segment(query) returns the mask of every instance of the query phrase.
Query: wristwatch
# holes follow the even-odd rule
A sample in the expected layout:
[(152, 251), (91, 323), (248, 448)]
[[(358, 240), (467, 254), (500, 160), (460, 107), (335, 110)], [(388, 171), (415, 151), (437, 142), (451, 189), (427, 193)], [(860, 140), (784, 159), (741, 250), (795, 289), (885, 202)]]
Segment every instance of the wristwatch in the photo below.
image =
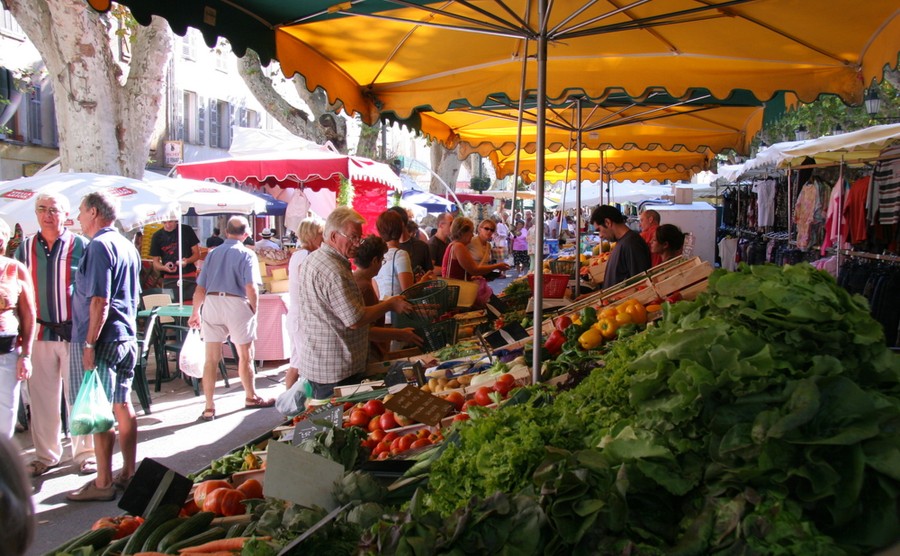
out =
[(94, 349), (95, 345), (96, 344), (90, 343), (85, 343), (85, 348), (88, 349)]

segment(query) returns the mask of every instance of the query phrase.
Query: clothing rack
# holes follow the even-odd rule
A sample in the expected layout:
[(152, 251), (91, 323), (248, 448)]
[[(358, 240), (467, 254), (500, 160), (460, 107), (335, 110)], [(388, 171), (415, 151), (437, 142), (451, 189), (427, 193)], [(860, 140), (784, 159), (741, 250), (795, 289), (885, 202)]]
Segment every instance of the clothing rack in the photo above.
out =
[(840, 254), (853, 258), (861, 258), (892, 263), (900, 263), (900, 256), (893, 255), (872, 253), (844, 249), (839, 251)]

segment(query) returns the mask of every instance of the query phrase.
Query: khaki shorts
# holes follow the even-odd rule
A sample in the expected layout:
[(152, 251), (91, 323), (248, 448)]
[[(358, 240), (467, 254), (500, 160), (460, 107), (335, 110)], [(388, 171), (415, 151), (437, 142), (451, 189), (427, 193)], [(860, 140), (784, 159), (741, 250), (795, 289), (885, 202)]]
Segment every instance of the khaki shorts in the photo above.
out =
[(201, 309), (201, 336), (204, 342), (211, 343), (222, 343), (230, 336), (233, 343), (237, 345), (249, 344), (256, 339), (257, 323), (256, 315), (252, 312), (249, 302), (244, 298), (211, 294), (206, 296)]

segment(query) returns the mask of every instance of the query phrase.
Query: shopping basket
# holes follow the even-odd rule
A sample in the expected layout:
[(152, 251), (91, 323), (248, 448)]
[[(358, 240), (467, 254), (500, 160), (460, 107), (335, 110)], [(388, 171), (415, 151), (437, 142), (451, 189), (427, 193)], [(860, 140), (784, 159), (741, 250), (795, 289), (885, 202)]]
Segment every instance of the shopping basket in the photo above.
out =
[(442, 280), (432, 280), (416, 284), (401, 293), (412, 307), (411, 312), (396, 314), (396, 319), (392, 321), (395, 326), (402, 328), (410, 327), (417, 328), (436, 321), (452, 307), (449, 303), (451, 295), (447, 283)]
[(429, 353), (435, 351), (449, 345), (456, 343), (458, 328), (458, 321), (452, 317), (438, 322), (427, 324), (421, 328), (417, 328), (416, 332), (423, 340), (422, 352)]
[[(543, 298), (563, 298), (568, 287), (569, 276), (561, 274), (543, 274)], [(529, 273), (528, 278), (531, 291), (534, 292), (534, 275)]]

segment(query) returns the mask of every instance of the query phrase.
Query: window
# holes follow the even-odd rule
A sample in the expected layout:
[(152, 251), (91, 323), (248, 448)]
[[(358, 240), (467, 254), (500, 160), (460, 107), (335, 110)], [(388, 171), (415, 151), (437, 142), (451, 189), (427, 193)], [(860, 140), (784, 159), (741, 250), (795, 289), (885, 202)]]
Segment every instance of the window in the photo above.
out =
[(191, 91), (184, 91), (183, 96), (183, 140), (188, 143), (193, 144), (200, 144), (199, 121), (199, 112), (198, 97), (196, 93)]
[(183, 58), (189, 60), (196, 60), (196, 51), (195, 42), (193, 39), (193, 34), (189, 28), (181, 40), (181, 50)]
[(28, 127), (28, 139), (30, 143), (38, 145), (43, 144), (42, 116), (41, 95), (41, 88), (37, 86), (32, 86), (28, 93), (28, 105), (27, 109)]
[(0, 6), (0, 34), (12, 38), (25, 41), (26, 37), (23, 31), (10, 12), (1, 5)]
[(260, 128), (260, 118), (259, 113), (254, 110), (241, 107), (239, 110), (240, 115), (239, 126), (246, 128)]
[(212, 98), (209, 102), (209, 120), (210, 146), (226, 149), (230, 147), (231, 141), (232, 112), (231, 105), (227, 102)]

